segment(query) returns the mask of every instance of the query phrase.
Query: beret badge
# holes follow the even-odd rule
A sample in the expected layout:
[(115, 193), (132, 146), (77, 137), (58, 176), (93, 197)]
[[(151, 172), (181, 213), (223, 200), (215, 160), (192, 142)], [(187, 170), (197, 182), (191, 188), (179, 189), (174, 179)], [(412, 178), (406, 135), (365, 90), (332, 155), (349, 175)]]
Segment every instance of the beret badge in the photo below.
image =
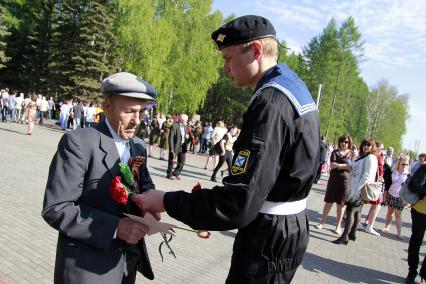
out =
[(225, 39), (226, 35), (222, 34), (219, 34), (216, 40), (216, 41), (221, 42), (223, 43), (224, 39)]

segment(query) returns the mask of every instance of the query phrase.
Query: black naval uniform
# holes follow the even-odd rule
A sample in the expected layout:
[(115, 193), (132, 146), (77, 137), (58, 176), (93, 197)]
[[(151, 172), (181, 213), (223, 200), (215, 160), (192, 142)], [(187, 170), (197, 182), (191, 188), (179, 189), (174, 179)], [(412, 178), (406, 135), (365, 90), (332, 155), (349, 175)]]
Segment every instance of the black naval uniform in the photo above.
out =
[(285, 65), (280, 64), (268, 70), (256, 87), (251, 103), (243, 118), (243, 124), (240, 135), (234, 144), (234, 155), (231, 175), (223, 179), (224, 186), (217, 186), (210, 190), (203, 190), (190, 194), (183, 191), (165, 193), (164, 206), (170, 216), (187, 224), (195, 229), (206, 230), (229, 230), (238, 228), (233, 250), (232, 261), (227, 283), (290, 283), (308, 245), (309, 227), (305, 208), (298, 214), (286, 215), (259, 213), (265, 201), (280, 202), (292, 202), (305, 199), (310, 191), (319, 163), (319, 121), (316, 106), (304, 83)]

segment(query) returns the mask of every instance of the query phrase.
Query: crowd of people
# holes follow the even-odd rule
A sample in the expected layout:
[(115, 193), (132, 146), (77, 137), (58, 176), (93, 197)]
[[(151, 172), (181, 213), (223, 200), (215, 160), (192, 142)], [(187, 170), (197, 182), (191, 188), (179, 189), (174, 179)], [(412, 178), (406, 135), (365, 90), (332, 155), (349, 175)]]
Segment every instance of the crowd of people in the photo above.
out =
[[(176, 146), (176, 139), (170, 139), (170, 134), (177, 136), (171, 130), (174, 124), (182, 124), (181, 116), (156, 113), (151, 116), (149, 111), (145, 110), (141, 123), (135, 136), (148, 139), (149, 147), (148, 155), (152, 157), (155, 145), (159, 147), (159, 160), (168, 160), (171, 168), (179, 157), (177, 169), (172, 176), (168, 171), (167, 177), (180, 179), (179, 174), (185, 163), (183, 154), (188, 151), (194, 154), (207, 154), (205, 170), (211, 162), (214, 171), (211, 180), (217, 182), (216, 175), (220, 171), (222, 178), (225, 172), (229, 172), (233, 154), (232, 148), (233, 142), (237, 139), (239, 131), (237, 126), (230, 125), (226, 126), (223, 121), (218, 121), (213, 129), (211, 122), (202, 122), (195, 118), (183, 120), (185, 125), (185, 134), (182, 141), (178, 142)], [(91, 101), (86, 101), (67, 99), (56, 104), (52, 96), (48, 99), (40, 94), (33, 94), (26, 96), (21, 92), (18, 97), (16, 91), (6, 88), (0, 90), (0, 111), (2, 121), (12, 123), (26, 123), (28, 127), (27, 135), (32, 135), (35, 123), (44, 125), (46, 119), (58, 119), (57, 123), (62, 130), (75, 130), (80, 128), (91, 127), (99, 124), (104, 116), (101, 104)], [(225, 162), (229, 170), (220, 170)], [(171, 148), (173, 153), (170, 159), (169, 154)]]
[(55, 107), (55, 103), (52, 97), (48, 100), (40, 94), (33, 93), (26, 96), (21, 92), (18, 97), (16, 90), (9, 91), (9, 88), (0, 89), (0, 102), (1, 120), (5, 123), (28, 123), (28, 130), (27, 134), (31, 135), (34, 127), (34, 123), (38, 120), (40, 125), (43, 125), (46, 118), (51, 120)]
[[(149, 146), (148, 156), (153, 158), (155, 146), (159, 148), (159, 160), (168, 160), (167, 178), (172, 179), (181, 179), (180, 174), (185, 163), (186, 153), (189, 152), (193, 154), (207, 154), (206, 163), (204, 169), (207, 169), (211, 163), (213, 172), (211, 177), (211, 181), (218, 182), (216, 177), (219, 172), (222, 178), (226, 173), (230, 174), (233, 153), (233, 143), (238, 137), (240, 131), (236, 125), (227, 125), (222, 121), (218, 121), (213, 129), (211, 122), (203, 122), (194, 117), (190, 119), (186, 114), (176, 115), (171, 115), (160, 113), (156, 113), (151, 117), (147, 111), (143, 120), (136, 133), (136, 136), (148, 140)], [(221, 169), (226, 161), (227, 169)]]
[(62, 130), (68, 129), (73, 130), (86, 127), (92, 127), (100, 123), (103, 117), (103, 111), (100, 103), (89, 101), (82, 101), (70, 99), (66, 99), (58, 103), (54, 101), (53, 96), (48, 99), (41, 94), (32, 93), (25, 96), (22, 92), (18, 96), (16, 91), (12, 90), (10, 92), (8, 87), (0, 90), (0, 109), (2, 122), (9, 123), (24, 123), (28, 124), (28, 135), (32, 135), (34, 125), (37, 121), (39, 125), (44, 125), (46, 119), (58, 119), (58, 123)]
[[(361, 142), (358, 150), (350, 135), (342, 135), (337, 141), (337, 148), (329, 147), (328, 151), (323, 150), (321, 172), (329, 175), (325, 193), (323, 210), (320, 221), (315, 228), (320, 230), (324, 228), (328, 216), (333, 204), (336, 204), (336, 220), (335, 227), (332, 231), (341, 237), (331, 242), (338, 244), (347, 244), (351, 241), (355, 241), (357, 230), (361, 229), (374, 236), (382, 235), (373, 228), (381, 206), (387, 206), (386, 221), (381, 231), (389, 232), (393, 217), (395, 221), (396, 233), (396, 239), (403, 239), (401, 232), (402, 222), (401, 213), (406, 208), (411, 209), (413, 223), (412, 228), (413, 233), (410, 241), (409, 256), (409, 273), (406, 279), (406, 283), (415, 283), (419, 258), (418, 254), (421, 241), (424, 235), (425, 227), (419, 220), (425, 220), (426, 208), (426, 201), (421, 200), (414, 205), (405, 203), (400, 194), (402, 188), (410, 177), (425, 164), (426, 154), (422, 153), (418, 156), (418, 160), (412, 162), (407, 154), (401, 153), (394, 156), (394, 147), (388, 147), (385, 151), (383, 143), (368, 137)], [(362, 188), (375, 183), (380, 186), (381, 191), (377, 199), (371, 200), (362, 195)], [(370, 206), (363, 223), (361, 221), (361, 212), (364, 205)], [(426, 274), (426, 265), (424, 261), (420, 274), (424, 280)], [(319, 149), (327, 149), (324, 145), (325, 140), (323, 138)], [(342, 233), (341, 227), (343, 217), (345, 220), (345, 225)]]

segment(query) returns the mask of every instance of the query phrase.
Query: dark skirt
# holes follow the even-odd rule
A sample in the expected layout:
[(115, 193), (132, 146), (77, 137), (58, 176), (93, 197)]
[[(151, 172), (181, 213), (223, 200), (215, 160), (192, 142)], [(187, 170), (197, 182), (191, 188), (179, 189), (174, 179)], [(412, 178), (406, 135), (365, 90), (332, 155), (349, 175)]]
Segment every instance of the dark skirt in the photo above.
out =
[(404, 204), (401, 198), (397, 197), (393, 197), (390, 193), (388, 193), (386, 199), (386, 204), (391, 208), (397, 209), (401, 211), (404, 209)]
[(327, 185), (326, 193), (324, 198), (324, 202), (329, 203), (336, 203), (342, 205), (344, 205), (349, 193), (349, 172), (340, 170), (334, 169), (330, 171), (330, 176)]
[(163, 148), (164, 150), (168, 150), (169, 148), (169, 142), (168, 135), (163, 135), (160, 140), (159, 148)]

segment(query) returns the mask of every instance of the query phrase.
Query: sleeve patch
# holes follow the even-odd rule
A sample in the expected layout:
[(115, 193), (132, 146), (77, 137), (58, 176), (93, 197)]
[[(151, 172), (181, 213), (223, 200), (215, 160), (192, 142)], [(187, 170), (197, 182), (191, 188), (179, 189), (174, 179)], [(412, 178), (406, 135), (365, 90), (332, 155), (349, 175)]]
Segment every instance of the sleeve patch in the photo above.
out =
[(231, 174), (233, 175), (237, 175), (242, 174), (246, 172), (248, 162), (250, 155), (250, 151), (248, 150), (240, 150), (238, 153), (237, 157), (235, 159), (231, 169)]

